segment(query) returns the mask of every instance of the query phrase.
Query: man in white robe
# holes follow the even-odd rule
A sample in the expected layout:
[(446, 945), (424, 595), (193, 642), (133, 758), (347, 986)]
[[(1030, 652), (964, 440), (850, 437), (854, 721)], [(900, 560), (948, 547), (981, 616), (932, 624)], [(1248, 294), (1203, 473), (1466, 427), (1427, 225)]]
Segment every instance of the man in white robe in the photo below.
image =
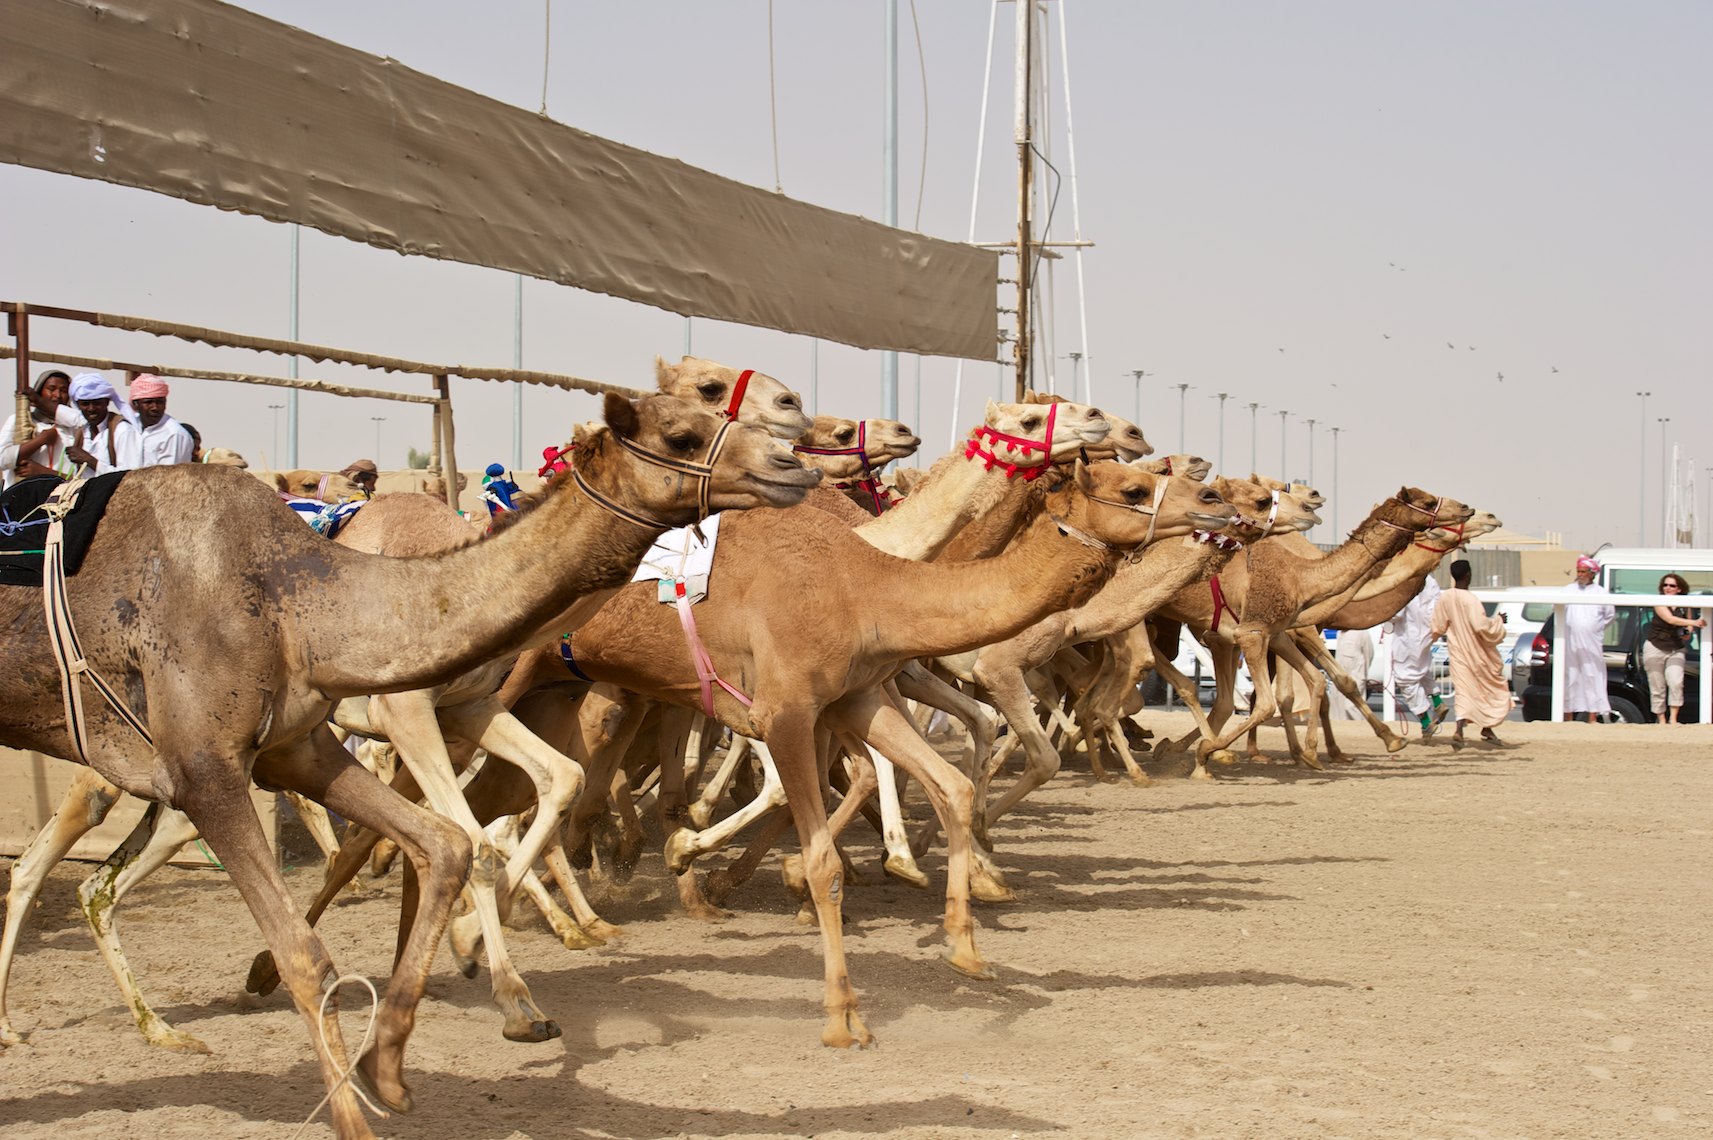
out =
[(70, 398), (86, 419), (80, 442), (66, 451), (72, 459), (96, 474), (135, 468), (141, 463), (141, 437), (133, 412), (107, 379), (99, 373), (81, 373), (72, 380)]
[(1434, 688), (1430, 627), (1434, 608), (1441, 592), (1438, 582), (1431, 576), (1425, 579), (1422, 589), (1390, 622), (1392, 675), (1394, 683), (1408, 710), (1419, 722), (1423, 737), (1432, 736), (1449, 711)]
[[(1595, 723), (1598, 717), (1610, 712), (1607, 686), (1608, 678), (1604, 655), (1603, 631), (1615, 618), (1615, 610), (1610, 604), (1573, 604), (1565, 607), (1564, 627), (1556, 638), (1558, 651), (1564, 654), (1566, 685), (1564, 696), (1565, 721), (1573, 720), (1577, 713), (1584, 714), (1588, 723)], [(1592, 558), (1584, 556), (1577, 559), (1575, 580), (1564, 588), (1567, 593), (1582, 596), (1608, 594), (1607, 588), (1594, 582), (1600, 567)]]
[(169, 385), (155, 376), (143, 373), (131, 383), (129, 395), (140, 424), (140, 467), (191, 463), (196, 445), (189, 432), (166, 412)]
[(86, 421), (69, 400), (70, 376), (62, 370), (50, 368), (40, 374), (30, 392), (30, 434), (21, 442), (15, 440), (16, 416), (9, 416), (0, 427), (0, 486), (9, 487), (20, 478), (43, 475), (57, 475), (68, 479), (75, 467), (65, 453)]
[[(1361, 693), (1366, 694), (1368, 677), (1375, 653), (1374, 637), (1366, 630), (1341, 630), (1337, 636), (1334, 660), (1357, 684)], [(1354, 721), (1361, 718), (1359, 710), (1335, 688), (1329, 685), (1326, 694), (1330, 716), (1334, 719)]]

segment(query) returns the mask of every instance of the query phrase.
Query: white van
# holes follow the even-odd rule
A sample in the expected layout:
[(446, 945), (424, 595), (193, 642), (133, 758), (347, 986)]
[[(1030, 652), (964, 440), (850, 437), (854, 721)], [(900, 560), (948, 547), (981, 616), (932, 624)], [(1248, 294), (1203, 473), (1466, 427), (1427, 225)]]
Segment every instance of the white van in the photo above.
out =
[(1689, 583), (1689, 592), (1700, 594), (1713, 593), (1713, 550), (1702, 548), (1624, 548), (1606, 547), (1592, 556), (1601, 566), (1599, 580), (1612, 593), (1657, 594), (1659, 580), (1664, 573), (1676, 571)]

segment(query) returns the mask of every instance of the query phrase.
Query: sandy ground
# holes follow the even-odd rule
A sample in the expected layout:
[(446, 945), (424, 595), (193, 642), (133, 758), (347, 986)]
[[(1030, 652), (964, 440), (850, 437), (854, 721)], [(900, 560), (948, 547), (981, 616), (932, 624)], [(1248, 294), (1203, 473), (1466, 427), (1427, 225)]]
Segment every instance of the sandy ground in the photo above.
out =
[[(1363, 740), (1358, 763), (1328, 776), (1282, 765), (1239, 765), (1214, 784), (1174, 778), (1142, 790), (1068, 771), (998, 830), (1000, 860), (1023, 899), (980, 912), (980, 945), (999, 970), (996, 982), (966, 981), (938, 963), (940, 896), (876, 880), (851, 890), (846, 910), (851, 969), (879, 1049), (841, 1054), (819, 1047), (819, 959), (815, 931), (797, 926), (771, 865), (736, 897), (733, 921), (707, 926), (675, 913), (657, 856), (602, 904), (629, 936), (602, 951), (567, 953), (538, 924), (513, 935), (512, 948), (540, 1003), (565, 1026), (563, 1040), (533, 1046), (503, 1042), (485, 980), (464, 981), (441, 954), (409, 1053), (418, 1111), (375, 1125), (383, 1137), (725, 1136), (1546, 1138), (1713, 1135), (1713, 930), (1707, 911), (1713, 809), (1713, 729), (1511, 724), (1509, 752), (1421, 743), (1392, 758)], [(141, 1044), (75, 911), (72, 888), (87, 866), (57, 873), (22, 950), (10, 1006), (32, 1043), (0, 1053), (0, 1129), (7, 1138), (289, 1136), (321, 1093), (301, 1024), (283, 1000), (238, 997), (257, 940), (252, 922), (218, 872), (170, 871), (142, 889), (124, 914), (129, 945), (147, 990), (167, 1019), (208, 1041), (212, 1057), (172, 1055)], [(323, 926), (340, 967), (377, 976), (388, 966), (396, 880), (337, 907)], [(876, 866), (865, 828), (851, 847), (863, 868)], [(315, 872), (287, 876), (307, 899)]]

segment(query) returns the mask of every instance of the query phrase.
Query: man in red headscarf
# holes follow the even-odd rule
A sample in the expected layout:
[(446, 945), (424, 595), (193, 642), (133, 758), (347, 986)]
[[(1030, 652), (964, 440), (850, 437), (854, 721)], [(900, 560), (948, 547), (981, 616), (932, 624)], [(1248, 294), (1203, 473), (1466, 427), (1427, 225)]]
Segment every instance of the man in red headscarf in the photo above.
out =
[[(1563, 631), (1557, 632), (1555, 650), (1564, 654), (1566, 685), (1564, 698), (1565, 720), (1571, 720), (1581, 713), (1590, 724), (1610, 712), (1603, 632), (1615, 618), (1615, 608), (1608, 604), (1566, 605)], [(1577, 558), (1574, 581), (1565, 587), (1566, 592), (1582, 596), (1608, 594), (1606, 588), (1595, 581), (1601, 567), (1592, 557), (1584, 556)]]
[(133, 379), (129, 390), (130, 402), (135, 409), (141, 426), (142, 457), (138, 467), (191, 463), (196, 443), (183, 426), (166, 413), (168, 384), (153, 374), (142, 374)]

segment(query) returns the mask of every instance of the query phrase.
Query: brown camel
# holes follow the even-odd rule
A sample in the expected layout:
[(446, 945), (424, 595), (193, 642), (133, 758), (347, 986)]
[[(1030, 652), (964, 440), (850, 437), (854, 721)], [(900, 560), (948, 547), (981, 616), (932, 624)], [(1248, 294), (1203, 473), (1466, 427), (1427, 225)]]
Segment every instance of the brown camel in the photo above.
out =
[[(435, 558), (394, 560), (364, 555), (322, 541), (247, 474), (189, 466), (146, 469), (124, 477), (80, 569), (64, 588), (85, 657), (135, 711), (151, 742), (101, 703), (85, 707), (86, 762), (117, 788), (182, 810), (204, 836), (248, 901), (312, 1035), (340, 1137), (372, 1136), (343, 1075), (349, 1068), (338, 1024), (318, 1010), (335, 970), (313, 931), (297, 917), (249, 801), (249, 781), (294, 790), (399, 843), (417, 872), (418, 893), (401, 926), (399, 958), (376, 1020), (376, 1044), (356, 1069), (389, 1108), (409, 1108), (402, 1054), (437, 942), (470, 861), (470, 844), (458, 828), (392, 793), (339, 747), (325, 721), (335, 701), (346, 696), (428, 687), (529, 641), (582, 593), (624, 581), (660, 529), (694, 519), (702, 508), (791, 503), (814, 475), (758, 432), (730, 429), (704, 504), (696, 502), (697, 483), (650, 473), (663, 462), (680, 469), (717, 439), (717, 421), (674, 400), (652, 397), (636, 404), (612, 395), (605, 404), (612, 431), (595, 436), (579, 456), (578, 484), (497, 539)], [(13, 633), (0, 644), (0, 743), (61, 755), (82, 754), (69, 729), (39, 590), (0, 588), (0, 625)], [(20, 879), (36, 881), (69, 848), (64, 833), (82, 834), (111, 804), (86, 804), (82, 819), (59, 817), (15, 865), (5, 953), (15, 951)], [(438, 617), (430, 634), (414, 620), (426, 611)]]
[[(1002, 557), (971, 563), (912, 563), (882, 554), (846, 529), (826, 526), (803, 510), (746, 514), (723, 527), (708, 599), (696, 607), (696, 629), (719, 678), (737, 692), (713, 690), (714, 712), (730, 729), (765, 744), (775, 761), (802, 842), (808, 886), (820, 923), (825, 963), (826, 1044), (840, 1046), (868, 1042), (845, 967), (839, 916), (843, 883), (823, 800), (816, 726), (849, 732), (885, 752), (924, 785), (949, 833), (946, 927), (952, 965), (968, 973), (985, 973), (968, 908), (971, 783), (930, 749), (878, 687), (908, 659), (971, 648), (1011, 634), (1052, 610), (1084, 600), (1117, 567), (1120, 547), (1131, 548), (1146, 537), (1147, 518), (1134, 509), (1151, 491), (1151, 478), (1121, 465), (1099, 464), (1079, 471), (1027, 527), (1025, 537)], [(585, 674), (682, 705), (697, 706), (704, 691), (675, 613), (656, 602), (652, 583), (629, 586), (570, 640), (576, 660)]]
[[(504, 1035), (519, 1042), (558, 1037), (558, 1026), (540, 1012), (505, 952), (499, 919), (521, 883), (564, 943), (572, 949), (596, 945), (617, 930), (593, 913), (562, 856), (554, 868), (576, 916), (573, 920), (554, 904), (529, 869), (581, 782), (581, 769), (517, 723), (491, 696), (516, 658), (509, 655), (485, 663), (444, 685), (374, 698), (376, 709), (394, 731), (413, 740), (409, 767), (394, 786), (415, 801), (427, 786), (432, 806), (465, 828), (476, 853), (471, 916), (487, 937), (494, 995), (505, 1014)], [(142, 996), (117, 934), (117, 906), (129, 890), (167, 862), (198, 831), (175, 810), (155, 819), (153, 837), (132, 839), (79, 888), (91, 929), (146, 1041), (176, 1050), (206, 1052), (206, 1044), (162, 1021)], [(442, 495), (384, 495), (366, 507), (336, 540), (351, 549), (394, 557), (443, 552), (470, 543), (480, 532), (445, 506)], [(502, 867), (454, 781), (448, 742), (457, 738), (462, 765), (478, 745), (509, 761), (526, 780), (538, 818)], [(777, 432), (793, 428), (795, 396), (770, 377), (754, 378), (734, 400), (721, 385), (737, 386), (741, 370), (687, 357), (685, 367), (656, 363), (662, 391), (695, 404), (719, 402), (722, 419), (735, 403), (738, 422)], [(88, 829), (101, 821), (78, 809), (86, 803), (111, 805), (119, 793), (90, 770), (69, 788), (60, 808), (67, 825), (48, 824), (39, 842), (70, 848), (77, 819)], [(331, 860), (326, 882), (308, 917), (312, 924), (380, 836), (370, 831), (341, 864), (330, 824), (318, 839)], [(343, 474), (302, 471), (276, 477), (335, 501), (363, 492)], [(384, 741), (365, 696), (340, 702), (334, 720), (345, 728)], [(572, 629), (611, 595), (615, 587), (587, 593), (553, 623), (555, 629)], [(281, 977), (266, 953), (253, 966), (249, 988), (270, 993)], [(14, 930), (0, 956), (0, 1044), (7, 1039), (4, 996)], [(314, 832), (327, 815), (319, 806), (287, 791)], [(467, 936), (453, 945), (461, 971), (474, 975), (474, 940)], [(14, 875), (14, 892), (40, 889)], [(447, 742), (435, 728), (436, 715), (446, 723)], [(43, 860), (40, 869), (43, 876), (53, 863)], [(15, 904), (8, 914), (26, 913)]]
[[(1173, 488), (1196, 488), (1231, 505), (1239, 517), (1218, 533), (1236, 542), (1217, 543), (1211, 533), (1150, 546), (1138, 561), (1120, 568), (1102, 590), (1083, 607), (1052, 614), (1012, 639), (985, 647), (977, 653), (971, 674), (1003, 714), (1025, 750), (1027, 761), (1023, 775), (985, 814), (988, 828), (1035, 788), (1046, 782), (1059, 769), (1060, 757), (1034, 713), (1025, 671), (1046, 665), (1062, 648), (1115, 635), (1138, 625), (1152, 609), (1170, 600), (1183, 588), (1204, 580), (1228, 561), (1237, 542), (1250, 543), (1272, 533), (1296, 533), (1317, 524), (1318, 518), (1289, 495), (1278, 496), (1252, 482), (1222, 478), (1208, 485), (1161, 475)], [(1121, 752), (1134, 782), (1145, 785), (1149, 781), (1125, 748)], [(1091, 757), (1096, 755), (1097, 726), (1083, 723)], [(990, 765), (977, 789), (984, 792)]]
[[(1422, 532), (1439, 525), (1457, 525), (1473, 515), (1471, 507), (1405, 487), (1398, 494), (1377, 505), (1341, 546), (1320, 560), (1300, 557), (1275, 539), (1265, 539), (1242, 551), (1216, 580), (1182, 590), (1161, 612), (1166, 619), (1188, 625), (1210, 647), (1218, 681), (1214, 711), (1205, 718), (1187, 680), (1170, 664), (1169, 655), (1156, 651), (1155, 668), (1184, 696), (1199, 725), (1197, 731), (1172, 745), (1182, 749), (1198, 736), (1195, 776), (1207, 779), (1205, 761), (1231, 762), (1230, 743), (1273, 714), (1276, 702), (1266, 656), (1269, 646), (1291, 667), (1298, 667), (1302, 656), (1286, 635), (1314, 605), (1354, 593), (1381, 565), (1401, 551)], [(1222, 728), (1230, 714), (1237, 653), (1241, 651), (1255, 681), (1256, 693), (1249, 715), (1233, 728)], [(1310, 767), (1320, 768), (1319, 760), (1306, 750), (1296, 758)]]

